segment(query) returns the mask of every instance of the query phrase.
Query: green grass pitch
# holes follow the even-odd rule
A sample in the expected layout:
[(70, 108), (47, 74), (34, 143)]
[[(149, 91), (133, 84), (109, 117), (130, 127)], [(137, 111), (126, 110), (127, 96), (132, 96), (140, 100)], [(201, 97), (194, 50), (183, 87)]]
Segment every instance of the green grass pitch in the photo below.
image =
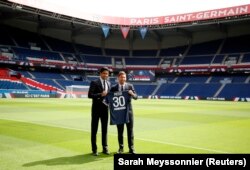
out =
[[(81, 169), (113, 169), (113, 154), (117, 151), (118, 147), (116, 126), (109, 126), (108, 139), (109, 149), (112, 154), (109, 156), (101, 154), (97, 157), (91, 155), (90, 136), (90, 115), (91, 99), (0, 99), (0, 170), (20, 170), (24, 169), (35, 170), (42, 170), (47, 169), (52, 170)], [(250, 104), (246, 102), (200, 101), (182, 100), (173, 100), (141, 99), (133, 102), (135, 121), (135, 148), (137, 153), (250, 153)], [(97, 145), (101, 153), (101, 136), (98, 132)], [(125, 151), (128, 152), (126, 137), (125, 139)], [(123, 135), (126, 136), (126, 130)]]

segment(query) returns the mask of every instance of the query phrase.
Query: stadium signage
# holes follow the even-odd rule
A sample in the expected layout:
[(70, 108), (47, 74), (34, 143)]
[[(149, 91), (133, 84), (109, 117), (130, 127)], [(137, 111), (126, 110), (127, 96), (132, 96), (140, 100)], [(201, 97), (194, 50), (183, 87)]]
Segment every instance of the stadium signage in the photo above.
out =
[(135, 76), (134, 76), (132, 80), (135, 81), (150, 81), (150, 77), (141, 75), (142, 76), (137, 75)]
[(223, 97), (207, 97), (206, 100), (211, 100), (220, 101), (224, 101), (227, 100)]
[(212, 19), (224, 17), (240, 15), (247, 13), (249, 10), (248, 6), (242, 6), (240, 7), (226, 8), (222, 9), (206, 11), (194, 13), (179, 15), (170, 16), (164, 17), (164, 24), (170, 23), (185, 22), (195, 21), (202, 20)]
[(23, 97), (28, 98), (50, 98), (50, 95), (48, 94), (25, 94), (25, 96)]
[(182, 97), (180, 96), (160, 96), (160, 99), (182, 99)]
[(47, 0), (45, 2), (41, 0), (40, 1), (22, 0), (9, 0), (12, 2), (18, 3), (24, 5), (30, 6), (31, 7), (53, 12), (59, 15), (59, 16), (64, 15), (69, 16), (73, 18), (78, 18), (86, 20), (100, 23), (105, 24), (112, 24), (125, 26), (134, 25), (141, 26), (154, 25), (169, 24), (173, 24), (187, 22), (191, 22), (203, 20), (207, 20), (221, 18), (225, 18), (235, 16), (245, 15), (250, 14), (250, 4), (243, 5), (211, 10), (180, 14), (172, 15), (159, 16), (149, 17), (136, 18), (130, 17), (126, 17), (106, 16), (94, 13), (84, 13), (83, 11), (73, 10), (67, 10), (64, 8), (59, 8), (55, 5), (54, 1), (50, 2)]
[(234, 71), (250, 71), (250, 68), (246, 68), (242, 67), (244, 68), (233, 68)]
[(16, 64), (16, 62), (14, 61), (10, 61), (0, 60), (0, 63), (12, 64)]
[[(14, 91), (9, 91), (10, 93), (21, 94), (28, 94), (29, 91), (27, 90), (12, 90)], [(8, 92), (8, 91), (7, 90), (7, 92)]]
[(143, 96), (138, 96), (138, 99), (143, 99)]
[[(238, 6), (226, 8), (217, 9), (213, 10), (203, 11), (191, 13), (173, 15), (165, 16), (154, 17), (140, 18), (134, 18), (114, 17), (104, 16), (100, 18), (95, 22), (100, 22), (109, 24), (128, 25), (137, 25), (141, 26), (146, 25), (154, 25), (169, 24), (173, 24), (189, 22), (193, 22), (197, 21), (214, 19), (231, 17), (234, 16), (238, 16), (243, 15), (250, 14), (250, 5), (241, 5), (243, 6)], [(95, 21), (94, 19), (93, 17), (93, 21)]]
[(39, 65), (42, 67), (48, 67), (55, 68), (56, 66), (57, 65), (52, 65), (44, 64)]

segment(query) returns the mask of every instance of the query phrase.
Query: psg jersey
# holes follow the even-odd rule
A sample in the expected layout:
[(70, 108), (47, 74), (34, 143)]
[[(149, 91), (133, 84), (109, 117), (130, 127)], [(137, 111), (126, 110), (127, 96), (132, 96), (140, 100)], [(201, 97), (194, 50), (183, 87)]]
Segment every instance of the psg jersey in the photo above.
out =
[(129, 113), (128, 115), (129, 108), (127, 107), (131, 106), (129, 104), (131, 101), (131, 97), (128, 92), (129, 91), (119, 91), (117, 92), (110, 92), (107, 96), (105, 100), (105, 103), (108, 104), (110, 111), (110, 124), (113, 125), (128, 123), (129, 121)]

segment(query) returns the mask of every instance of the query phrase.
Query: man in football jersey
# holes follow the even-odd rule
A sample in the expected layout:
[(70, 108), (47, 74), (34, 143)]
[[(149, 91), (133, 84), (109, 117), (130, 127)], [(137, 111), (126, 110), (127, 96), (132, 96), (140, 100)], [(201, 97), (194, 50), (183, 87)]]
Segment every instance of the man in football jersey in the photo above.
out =
[(133, 85), (129, 83), (126, 82), (127, 79), (126, 74), (124, 71), (120, 71), (118, 75), (118, 84), (117, 84), (112, 87), (111, 86), (110, 92), (120, 92), (127, 91), (128, 94), (130, 99), (129, 100), (128, 104), (127, 102), (128, 115), (128, 119), (127, 123), (117, 124), (118, 136), (119, 148), (118, 153), (120, 153), (120, 154), (124, 152), (123, 134), (124, 130), (124, 124), (126, 124), (127, 130), (128, 145), (129, 149), (129, 153), (134, 154), (135, 154), (134, 143), (134, 135), (133, 128), (134, 124), (133, 111), (131, 102), (131, 98), (136, 99), (138, 98)]

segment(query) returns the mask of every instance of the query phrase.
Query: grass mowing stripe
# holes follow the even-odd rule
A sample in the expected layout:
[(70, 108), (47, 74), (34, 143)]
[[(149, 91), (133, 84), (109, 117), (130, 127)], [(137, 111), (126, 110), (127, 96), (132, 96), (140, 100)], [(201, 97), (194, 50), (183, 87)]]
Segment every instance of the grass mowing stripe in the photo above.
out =
[[(113, 156), (106, 156), (102, 154), (98, 157), (93, 157), (91, 153), (90, 136), (91, 100), (87, 99), (72, 100), (56, 99), (0, 99), (0, 132), (0, 169), (9, 170), (15, 169), (24, 170), (28, 168), (30, 170), (45, 170), (43, 169), (64, 170), (73, 169), (77, 170), (86, 169), (90, 170), (109, 169), (113, 169)], [(249, 133), (250, 129), (250, 103), (242, 102), (191, 101), (179, 100), (145, 100), (141, 99), (133, 102), (135, 114), (135, 148), (138, 153), (217, 153), (221, 152), (226, 153), (249, 153), (250, 149), (249, 145), (250, 137)], [(117, 131), (116, 126), (109, 126), (109, 136), (108, 140), (110, 152), (114, 153), (118, 150)], [(99, 153), (101, 150), (101, 134), (98, 132), (97, 143)], [(124, 138), (125, 152), (128, 152), (127, 141)], [(9, 122), (5, 120), (12, 120), (16, 122)], [(123, 136), (126, 138), (126, 129)]]
[[(225, 151), (218, 150), (206, 148), (193, 146), (189, 145), (185, 145), (181, 144), (168, 142), (156, 140), (152, 140), (143, 138), (136, 138), (135, 136), (135, 140), (141, 140), (147, 142), (158, 143), (160, 144), (171, 145), (179, 147), (190, 148), (198, 150), (202, 150), (211, 152), (220, 153), (228, 153)], [(62, 126), (53, 125), (44, 123), (37, 123), (33, 122), (29, 124), (34, 124), (38, 125), (47, 126), (58, 128), (61, 128), (66, 129), (79, 131), (91, 133), (89, 131), (81, 129), (68, 127)], [(28, 123), (27, 122), (20, 120), (4, 119), (6, 120), (15, 121), (24, 123)], [(109, 133), (109, 135), (116, 136), (117, 136), (117, 134)], [(127, 138), (126, 135), (123, 137)], [(99, 131), (98, 133), (100, 133)]]
[(76, 169), (82, 170), (80, 169), (97, 170), (112, 169), (112, 156), (101, 155), (97, 157), (92, 156), (89, 152), (80, 152), (82, 153), (77, 152), (61, 147), (54, 146), (49, 144), (44, 144), (34, 141), (27, 140), (13, 137), (0, 135), (0, 147), (1, 151), (0, 158), (0, 169), (5, 170), (15, 170), (13, 169), (23, 170), (27, 169), (32, 170), (43, 170), (47, 169), (54, 170), (66, 170), (73, 169), (78, 170)]

